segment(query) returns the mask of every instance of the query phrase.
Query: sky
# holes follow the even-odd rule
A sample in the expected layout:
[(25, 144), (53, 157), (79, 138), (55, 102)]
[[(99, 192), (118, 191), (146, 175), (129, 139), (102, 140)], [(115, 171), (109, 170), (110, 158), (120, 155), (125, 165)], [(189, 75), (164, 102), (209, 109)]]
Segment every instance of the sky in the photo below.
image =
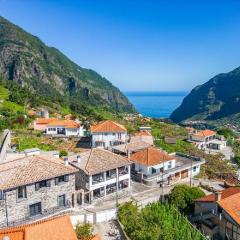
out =
[(190, 91), (194, 86), (204, 83), (216, 74), (230, 71), (240, 65), (240, 1), (235, 0), (142, 0), (30, 0), (0, 0), (0, 15), (23, 28), (27, 31), (37, 36), (48, 45), (56, 47), (80, 66), (93, 69), (109, 80), (123, 91)]

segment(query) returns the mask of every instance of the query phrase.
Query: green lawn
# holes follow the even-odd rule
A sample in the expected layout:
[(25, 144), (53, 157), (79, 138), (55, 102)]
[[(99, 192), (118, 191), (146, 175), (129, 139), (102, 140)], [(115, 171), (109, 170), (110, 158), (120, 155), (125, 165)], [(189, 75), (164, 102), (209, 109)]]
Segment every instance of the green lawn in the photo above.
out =
[(9, 95), (9, 90), (5, 88), (2, 86), (0, 86), (0, 99), (4, 99), (4, 100), (8, 99)]

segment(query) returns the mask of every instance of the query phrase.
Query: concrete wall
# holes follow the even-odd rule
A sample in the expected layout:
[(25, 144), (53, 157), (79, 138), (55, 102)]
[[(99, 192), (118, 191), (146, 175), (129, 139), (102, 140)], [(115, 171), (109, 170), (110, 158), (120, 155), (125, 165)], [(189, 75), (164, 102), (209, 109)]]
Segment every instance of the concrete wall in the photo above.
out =
[(6, 156), (7, 147), (8, 148), (9, 148), (11, 144), (11, 134), (10, 130), (7, 130), (6, 128), (2, 134), (0, 141), (0, 161), (1, 161), (5, 160)]
[(126, 137), (127, 133), (126, 132), (122, 132), (121, 134), (121, 138), (120, 139), (118, 133), (111, 132), (113, 133), (92, 133), (92, 147), (96, 147), (96, 141), (104, 141), (105, 143), (105, 147), (109, 147), (111, 146), (110, 143), (111, 141), (115, 141), (120, 140), (124, 142), (126, 142)]
[(41, 202), (42, 206), (42, 213), (45, 214), (49, 211), (53, 209), (58, 207), (58, 196), (65, 194), (66, 203), (72, 204), (72, 195), (75, 191), (75, 175), (69, 175), (69, 182), (62, 182), (57, 185), (55, 183), (55, 179), (50, 180), (52, 186), (40, 188), (39, 190), (35, 190), (35, 184), (33, 184), (26, 186), (27, 192), (27, 199), (18, 199), (17, 194), (17, 188), (5, 192), (5, 202), (0, 203), (0, 213), (5, 213), (0, 215), (0, 221), (6, 221), (6, 211), (8, 215), (8, 222), (13, 222), (18, 221), (29, 216), (29, 205), (36, 203)]

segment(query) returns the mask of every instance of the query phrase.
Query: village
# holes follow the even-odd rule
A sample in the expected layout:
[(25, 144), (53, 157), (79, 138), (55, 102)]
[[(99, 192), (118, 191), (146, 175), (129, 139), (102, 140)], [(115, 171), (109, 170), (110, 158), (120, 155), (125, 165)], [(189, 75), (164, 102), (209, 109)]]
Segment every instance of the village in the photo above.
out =
[[(228, 239), (240, 239), (240, 220), (239, 216), (240, 192), (238, 176), (231, 175), (221, 180), (214, 180), (198, 177), (207, 160), (202, 157), (181, 152), (168, 152), (155, 145), (157, 139), (153, 136), (151, 127), (147, 125), (142, 125), (138, 127), (137, 131), (129, 133), (124, 125), (112, 120), (101, 121), (91, 125), (87, 128), (78, 120), (69, 115), (62, 118), (49, 116), (48, 111), (44, 110), (37, 114), (31, 126), (35, 132), (40, 132), (45, 139), (64, 139), (65, 144), (73, 138), (80, 142), (78, 151), (63, 152), (55, 150), (43, 150), (37, 147), (28, 149), (20, 150), (12, 140), (14, 139), (12, 131), (6, 129), (3, 133), (1, 138), (0, 167), (0, 239), (12, 239), (11, 235), (17, 232), (30, 232), (38, 231), (42, 234), (47, 234), (48, 225), (58, 229), (65, 228), (64, 232), (60, 231), (58, 235), (67, 234), (69, 240), (74, 239), (74, 229), (76, 225), (87, 223), (92, 224), (94, 231), (93, 239), (127, 239), (123, 226), (119, 223), (117, 215), (119, 205), (134, 200), (143, 207), (152, 202), (164, 201), (175, 186), (183, 184), (190, 186), (200, 187), (206, 195), (194, 201), (194, 209), (189, 216), (189, 221), (205, 235), (212, 239), (222, 239), (226, 236), (232, 236)], [(215, 155), (221, 153), (230, 165), (233, 154), (224, 137), (209, 129), (199, 130), (186, 126), (187, 137), (186, 142), (207, 155)], [(176, 144), (176, 137), (164, 137), (165, 144)]]

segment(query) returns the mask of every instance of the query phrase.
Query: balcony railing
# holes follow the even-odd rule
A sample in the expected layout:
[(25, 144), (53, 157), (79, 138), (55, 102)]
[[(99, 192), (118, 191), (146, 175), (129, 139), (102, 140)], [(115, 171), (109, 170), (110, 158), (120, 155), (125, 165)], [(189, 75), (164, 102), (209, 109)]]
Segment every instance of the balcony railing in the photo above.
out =
[(5, 223), (0, 223), (0, 227), (1, 225), (1, 224), (6, 226), (9, 227), (20, 225), (36, 221), (52, 216), (54, 216), (64, 214), (67, 212), (69, 212), (68, 213), (72, 211), (71, 208), (71, 203), (67, 201), (65, 205), (66, 206), (60, 207), (58, 206), (51, 208), (43, 210), (42, 213), (34, 216), (30, 216), (28, 215), (24, 217), (16, 219), (17, 220), (11, 221), (10, 222), (3, 224)]

